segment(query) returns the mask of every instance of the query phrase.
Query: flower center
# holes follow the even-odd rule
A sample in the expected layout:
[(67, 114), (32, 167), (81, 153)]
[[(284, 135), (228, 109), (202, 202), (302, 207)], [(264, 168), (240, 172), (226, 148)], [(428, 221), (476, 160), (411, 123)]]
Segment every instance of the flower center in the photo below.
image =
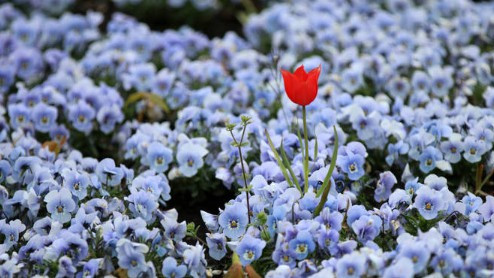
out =
[(80, 186), (80, 184), (81, 183), (77, 182), (74, 184), (74, 188), (75, 190), (79, 190)]
[(307, 249), (307, 245), (305, 244), (298, 244), (297, 247), (297, 252), (301, 253), (305, 253)]
[(62, 205), (58, 205), (57, 207), (57, 211), (58, 213), (62, 213), (63, 211), (63, 206)]
[(238, 227), (238, 225), (237, 221), (233, 220), (231, 221), (230, 222), (230, 226), (233, 230), (234, 229)]
[(428, 166), (432, 165), (432, 158), (431, 160), (430, 158), (426, 160), (426, 165)]
[(438, 264), (439, 264), (439, 265), (442, 269), (445, 265), (445, 261), (442, 259), (441, 259)]
[(82, 123), (85, 121), (85, 117), (83, 115), (79, 115), (78, 120), (81, 124)]
[(425, 209), (427, 210), (431, 210), (432, 206), (433, 205), (429, 202), (428, 201), (425, 205)]
[(187, 163), (189, 167), (192, 167), (194, 164), (194, 160), (192, 159), (188, 159)]
[(413, 256), (412, 259), (413, 263), (417, 263), (418, 261), (418, 256)]
[(353, 163), (349, 165), (349, 169), (351, 173), (356, 172), (357, 168), (357, 167), (355, 163)]
[(450, 153), (456, 153), (457, 152), (457, 148), (455, 147), (451, 147), (450, 151), (452, 152)]
[(42, 116), (41, 122), (44, 124), (48, 123), (48, 118), (49, 117), (45, 116), (43, 118)]
[(475, 155), (476, 153), (476, 149), (474, 148), (470, 148), (470, 150), (469, 151), (471, 155)]
[(159, 165), (163, 164), (164, 159), (162, 158), (164, 157), (159, 156), (161, 157), (157, 157), (156, 159), (156, 163)]
[(352, 267), (348, 267), (347, 272), (348, 275), (353, 275), (355, 271), (356, 270)]
[(245, 252), (245, 254), (246, 258), (250, 260), (254, 258), (254, 252), (251, 250), (249, 250)]

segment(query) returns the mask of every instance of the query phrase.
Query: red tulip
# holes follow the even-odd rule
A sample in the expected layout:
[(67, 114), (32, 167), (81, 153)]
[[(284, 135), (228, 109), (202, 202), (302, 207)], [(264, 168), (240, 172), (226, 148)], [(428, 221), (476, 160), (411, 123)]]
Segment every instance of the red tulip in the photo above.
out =
[(300, 105), (305, 106), (311, 103), (315, 99), (317, 95), (318, 85), (318, 80), (321, 70), (321, 66), (314, 69), (307, 73), (303, 66), (298, 67), (293, 74), (287, 71), (281, 70), (284, 81), (285, 90), (288, 96), (291, 101)]

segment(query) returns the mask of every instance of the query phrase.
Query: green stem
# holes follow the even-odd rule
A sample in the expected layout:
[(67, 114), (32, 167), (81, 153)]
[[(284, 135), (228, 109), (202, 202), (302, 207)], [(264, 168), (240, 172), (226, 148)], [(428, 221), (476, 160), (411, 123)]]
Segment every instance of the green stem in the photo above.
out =
[(244, 125), (241, 137), (240, 142), (237, 142), (233, 133), (233, 131), (230, 131), (231, 134), (233, 139), (236, 144), (238, 149), (240, 162), (241, 166), (244, 185), (246, 196), (246, 202), (248, 214), (248, 222), (250, 225), (251, 221), (251, 213), (250, 208), (249, 193), (247, 181), (245, 168), (243, 162), (243, 157), (241, 147), (241, 145), (243, 142), (244, 137), (247, 125)]
[(303, 106), (302, 111), (303, 120), (304, 138), (305, 148), (304, 167), (304, 193), (308, 191), (308, 186), (309, 166), (309, 160), (308, 133), (307, 129), (306, 112), (306, 106)]

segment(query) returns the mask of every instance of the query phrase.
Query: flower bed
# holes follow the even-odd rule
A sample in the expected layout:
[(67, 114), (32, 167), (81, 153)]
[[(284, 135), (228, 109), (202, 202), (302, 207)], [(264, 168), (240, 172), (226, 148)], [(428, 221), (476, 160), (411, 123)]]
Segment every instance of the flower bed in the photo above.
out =
[[(108, 19), (100, 12), (70, 13), (74, 1), (17, 1), (0, 5), (0, 276), (97, 277), (109, 275), (120, 277), (206, 277), (226, 275), (230, 277), (412, 277), (416, 276), (491, 277), (494, 273), (494, 37), (493, 4), (464, 1), (302, 1), (284, 3), (263, 0), (263, 11), (239, 10), (244, 16), (243, 33), (228, 32), (213, 38), (185, 26), (176, 29), (156, 30), (126, 14), (115, 12)], [(181, 1), (170, 1), (174, 9), (221, 10), (215, 1), (193, 1), (182, 6)], [(113, 1), (121, 10), (146, 4), (138, 1)], [(226, 1), (224, 7), (239, 3)]]

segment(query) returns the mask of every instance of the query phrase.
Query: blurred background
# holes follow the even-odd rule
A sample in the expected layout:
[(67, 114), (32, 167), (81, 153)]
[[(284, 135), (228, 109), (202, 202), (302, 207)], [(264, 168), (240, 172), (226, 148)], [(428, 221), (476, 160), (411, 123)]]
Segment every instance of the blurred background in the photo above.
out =
[[(102, 13), (105, 18), (104, 24), (109, 21), (113, 13), (120, 12), (127, 14), (134, 17), (139, 21), (147, 24), (154, 30), (177, 29), (186, 25), (211, 37), (221, 36), (228, 31), (233, 31), (242, 34), (242, 24), (247, 18), (248, 14), (259, 12), (270, 3), (283, 1), (271, 0), (13, 0), (9, 1), (0, 1), (0, 3), (7, 2), (13, 3), (18, 7), (28, 13), (38, 10), (57, 16), (65, 11), (76, 13), (85, 13), (88, 11), (96, 11)], [(101, 26), (104, 28), (105, 24)]]

